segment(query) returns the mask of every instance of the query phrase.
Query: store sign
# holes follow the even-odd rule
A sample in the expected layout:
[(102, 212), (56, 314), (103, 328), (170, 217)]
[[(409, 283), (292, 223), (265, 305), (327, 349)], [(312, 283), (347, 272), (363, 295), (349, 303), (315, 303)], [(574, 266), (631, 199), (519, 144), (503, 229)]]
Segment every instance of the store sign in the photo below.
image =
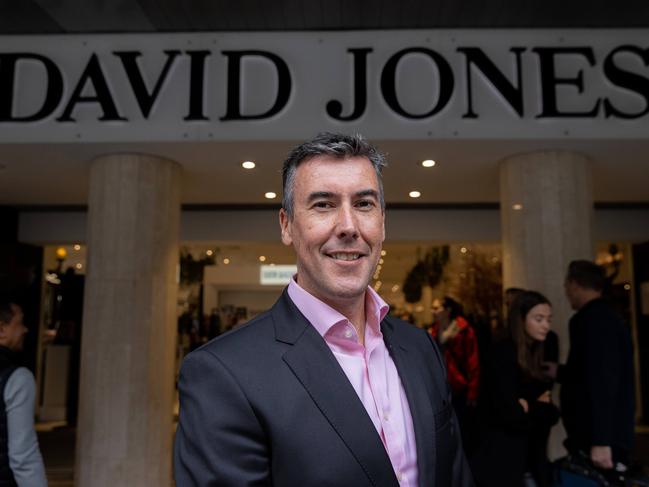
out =
[(297, 265), (276, 265), (272, 266), (268, 265), (260, 265), (260, 285), (287, 285), (290, 281), (293, 275), (297, 273)]
[(24, 36), (0, 37), (0, 141), (144, 141), (193, 140), (300, 139), (323, 130), (359, 131), (370, 137), (396, 139), (457, 138), (629, 138), (646, 136), (649, 118), (649, 32), (645, 30), (490, 31), (425, 31), (106, 35), (92, 36)]

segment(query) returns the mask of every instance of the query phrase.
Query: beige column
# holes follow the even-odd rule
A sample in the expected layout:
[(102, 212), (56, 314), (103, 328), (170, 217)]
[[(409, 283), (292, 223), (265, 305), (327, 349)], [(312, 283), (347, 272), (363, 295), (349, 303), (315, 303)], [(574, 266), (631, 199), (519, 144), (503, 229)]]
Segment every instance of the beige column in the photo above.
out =
[(80, 487), (150, 486), (171, 486), (172, 420), (174, 381), (174, 350), (176, 335), (175, 320), (180, 209), (180, 166), (172, 161), (141, 154), (119, 154), (101, 157), (93, 162), (90, 172), (88, 223), (88, 259), (84, 306), (79, 414), (76, 465), (76, 485)]
[[(509, 157), (501, 162), (500, 194), (501, 198), (501, 223), (503, 254), (503, 287), (519, 287), (539, 291), (549, 298), (553, 306), (553, 328), (559, 337), (561, 354), (560, 361), (565, 362), (569, 346), (568, 322), (573, 312), (564, 296), (563, 283), (569, 261), (576, 259), (592, 259), (594, 255), (594, 244), (592, 234), (592, 217), (593, 211), (592, 178), (589, 159), (577, 153), (562, 151), (542, 151)], [(566, 455), (562, 445), (565, 436), (564, 428), (560, 423), (552, 429), (547, 453), (552, 460)]]
[(501, 162), (500, 194), (501, 198), (501, 222), (503, 253), (503, 287), (518, 287), (540, 291), (549, 298), (553, 305), (554, 322), (553, 327), (560, 339), (562, 360), (565, 360), (568, 348), (568, 321), (572, 312), (563, 292), (563, 282), (569, 261), (576, 259), (592, 259), (594, 255), (594, 246), (592, 234), (592, 215), (593, 211), (592, 178), (589, 160), (581, 154), (564, 151), (542, 151), (509, 157)]

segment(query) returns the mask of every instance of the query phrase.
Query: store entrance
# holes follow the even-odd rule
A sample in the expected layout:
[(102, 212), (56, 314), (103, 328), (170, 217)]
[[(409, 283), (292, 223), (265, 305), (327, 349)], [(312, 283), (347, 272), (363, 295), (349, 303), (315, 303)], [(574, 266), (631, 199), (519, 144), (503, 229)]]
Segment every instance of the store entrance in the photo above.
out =
[[(184, 245), (181, 249), (181, 277), (178, 306), (179, 358), (219, 334), (226, 332), (271, 307), (295, 270), (295, 259), (292, 250), (279, 243), (231, 242), (210, 242), (212, 243)], [(391, 242), (387, 241), (370, 284), (390, 306), (391, 313), (421, 327), (432, 324), (433, 311), (443, 297), (449, 295), (461, 302), (467, 314), (477, 326), (489, 326), (489, 322), (500, 321), (502, 306), (502, 277), (500, 244), (495, 243)], [(273, 269), (282, 269), (280, 281), (264, 280), (264, 273)]]
[[(239, 326), (272, 306), (295, 271), (293, 250), (278, 242), (230, 241), (186, 242), (179, 247), (180, 265), (177, 310), (177, 328), (176, 371), (187, 353), (210, 340)], [(370, 284), (389, 305), (391, 313), (420, 327), (426, 327), (432, 323), (435, 310), (446, 295), (461, 303), (465, 315), (482, 343), (488, 341), (493, 328), (503, 324), (501, 244), (493, 242), (388, 241)], [(78, 359), (81, 340), (83, 296), (86, 248), (81, 243), (61, 246), (46, 246), (43, 250), (44, 290), (37, 358), (38, 365), (39, 407), (37, 414), (39, 421), (55, 421), (75, 425), (77, 407), (79, 366)], [(598, 243), (597, 261), (606, 268), (611, 280), (611, 296), (620, 312), (637, 330), (638, 373), (642, 381), (638, 389), (638, 397), (649, 397), (648, 336), (643, 332), (647, 318), (642, 293), (649, 278), (649, 244), (632, 246), (627, 243)], [(647, 400), (640, 407), (645, 423), (649, 417)], [(634, 311), (631, 298), (631, 289), (636, 289)]]

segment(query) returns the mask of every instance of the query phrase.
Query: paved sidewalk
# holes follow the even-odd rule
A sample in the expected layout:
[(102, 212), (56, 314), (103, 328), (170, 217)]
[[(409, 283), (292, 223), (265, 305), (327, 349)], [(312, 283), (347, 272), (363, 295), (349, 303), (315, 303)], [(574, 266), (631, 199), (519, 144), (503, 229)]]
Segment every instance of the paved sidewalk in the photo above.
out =
[[(74, 469), (76, 434), (76, 428), (67, 427), (64, 423), (50, 423), (46, 424), (37, 424), (39, 443), (44, 460), (49, 487), (74, 487)], [(649, 465), (649, 427), (639, 431), (636, 435), (636, 457), (643, 460), (644, 465)]]
[(76, 428), (67, 427), (64, 423), (48, 423), (37, 425), (37, 431), (39, 443), (45, 464), (49, 487), (74, 487), (74, 466), (76, 435)]

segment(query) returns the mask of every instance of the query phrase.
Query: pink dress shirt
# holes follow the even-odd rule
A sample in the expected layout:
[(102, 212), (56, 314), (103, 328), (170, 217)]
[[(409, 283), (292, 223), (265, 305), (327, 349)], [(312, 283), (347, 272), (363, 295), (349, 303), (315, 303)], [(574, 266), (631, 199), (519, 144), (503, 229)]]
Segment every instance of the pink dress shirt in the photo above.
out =
[(368, 288), (365, 299), (366, 319), (364, 347), (359, 342), (356, 330), (347, 318), (300, 287), (293, 277), (289, 284), (288, 295), (302, 313), (324, 339), (358, 395), (374, 425), (385, 447), (400, 485), (404, 487), (416, 487), (418, 478), (417, 457), (414, 429), (408, 402), (395, 365), (385, 345), (380, 327), (380, 323), (388, 311), (388, 306), (373, 289)]

